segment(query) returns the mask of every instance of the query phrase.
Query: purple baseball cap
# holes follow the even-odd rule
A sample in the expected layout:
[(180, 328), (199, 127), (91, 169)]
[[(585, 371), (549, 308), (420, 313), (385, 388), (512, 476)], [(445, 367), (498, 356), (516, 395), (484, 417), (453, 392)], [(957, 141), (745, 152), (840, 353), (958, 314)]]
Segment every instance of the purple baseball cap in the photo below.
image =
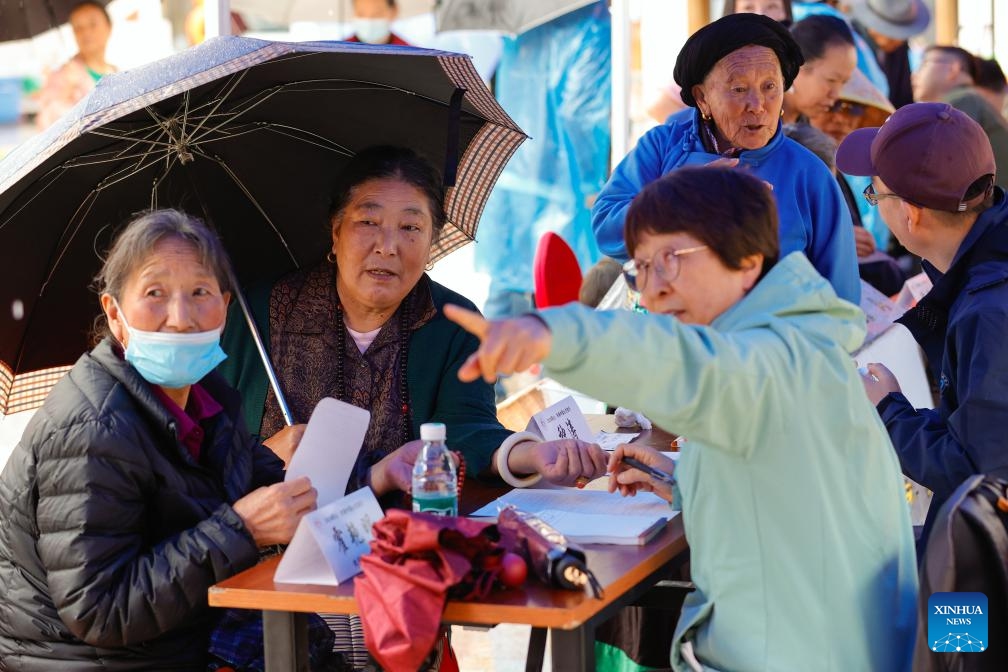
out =
[(965, 114), (947, 104), (930, 102), (905, 105), (892, 114), (881, 127), (858, 129), (849, 134), (837, 148), (836, 167), (844, 173), (861, 176), (877, 176), (896, 194), (910, 203), (930, 209), (951, 212), (962, 212), (983, 199), (989, 191), (966, 201), (965, 196), (970, 186), (980, 178), (990, 175), (992, 185), (996, 167), (990, 142), (982, 127)]

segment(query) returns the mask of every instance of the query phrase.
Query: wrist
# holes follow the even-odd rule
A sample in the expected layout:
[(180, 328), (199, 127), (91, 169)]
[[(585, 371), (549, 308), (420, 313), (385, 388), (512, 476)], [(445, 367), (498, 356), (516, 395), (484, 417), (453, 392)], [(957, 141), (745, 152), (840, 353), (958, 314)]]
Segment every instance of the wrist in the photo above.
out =
[(518, 488), (528, 487), (538, 482), (543, 477), (538, 473), (533, 473), (529, 476), (525, 477), (516, 476), (510, 469), (509, 458), (515, 447), (522, 443), (528, 442), (536, 444), (541, 441), (540, 437), (530, 432), (517, 432), (505, 439), (497, 450), (495, 456), (494, 463), (501, 479), (511, 486)]
[(371, 488), (375, 495), (379, 497), (385, 494), (387, 490), (384, 480), (384, 470), (380, 468), (382, 460), (373, 465), (367, 470), (365, 478), (365, 485)]

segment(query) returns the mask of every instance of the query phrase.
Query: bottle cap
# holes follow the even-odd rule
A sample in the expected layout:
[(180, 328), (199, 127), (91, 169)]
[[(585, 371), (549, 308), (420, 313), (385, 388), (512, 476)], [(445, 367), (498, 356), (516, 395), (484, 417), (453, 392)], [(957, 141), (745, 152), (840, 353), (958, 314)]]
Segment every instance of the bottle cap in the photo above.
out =
[(446, 426), (442, 423), (423, 423), (420, 428), (420, 438), (424, 441), (445, 441), (446, 437)]

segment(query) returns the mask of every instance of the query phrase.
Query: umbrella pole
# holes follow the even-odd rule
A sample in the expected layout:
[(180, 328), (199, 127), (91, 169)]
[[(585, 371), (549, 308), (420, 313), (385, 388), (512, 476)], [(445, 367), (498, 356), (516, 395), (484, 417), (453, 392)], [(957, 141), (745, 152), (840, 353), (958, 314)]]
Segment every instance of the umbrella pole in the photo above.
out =
[(249, 306), (244, 295), (236, 281), (232, 278), (232, 285), (242, 311), (266, 372), (271, 387), (275, 395), (284, 419), (288, 426), (294, 424), (293, 416), (282, 392), (271, 361), (265, 347)]

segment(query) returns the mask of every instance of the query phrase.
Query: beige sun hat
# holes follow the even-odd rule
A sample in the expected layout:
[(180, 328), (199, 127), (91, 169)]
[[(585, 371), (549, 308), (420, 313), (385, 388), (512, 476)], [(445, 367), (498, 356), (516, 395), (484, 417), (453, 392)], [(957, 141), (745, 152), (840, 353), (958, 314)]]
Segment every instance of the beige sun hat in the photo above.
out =
[(866, 76), (859, 70), (855, 69), (851, 77), (841, 90), (839, 96), (840, 100), (866, 105), (866, 111), (860, 122), (859, 127), (876, 127), (881, 125), (889, 115), (895, 111), (894, 107), (882, 92), (870, 82)]

